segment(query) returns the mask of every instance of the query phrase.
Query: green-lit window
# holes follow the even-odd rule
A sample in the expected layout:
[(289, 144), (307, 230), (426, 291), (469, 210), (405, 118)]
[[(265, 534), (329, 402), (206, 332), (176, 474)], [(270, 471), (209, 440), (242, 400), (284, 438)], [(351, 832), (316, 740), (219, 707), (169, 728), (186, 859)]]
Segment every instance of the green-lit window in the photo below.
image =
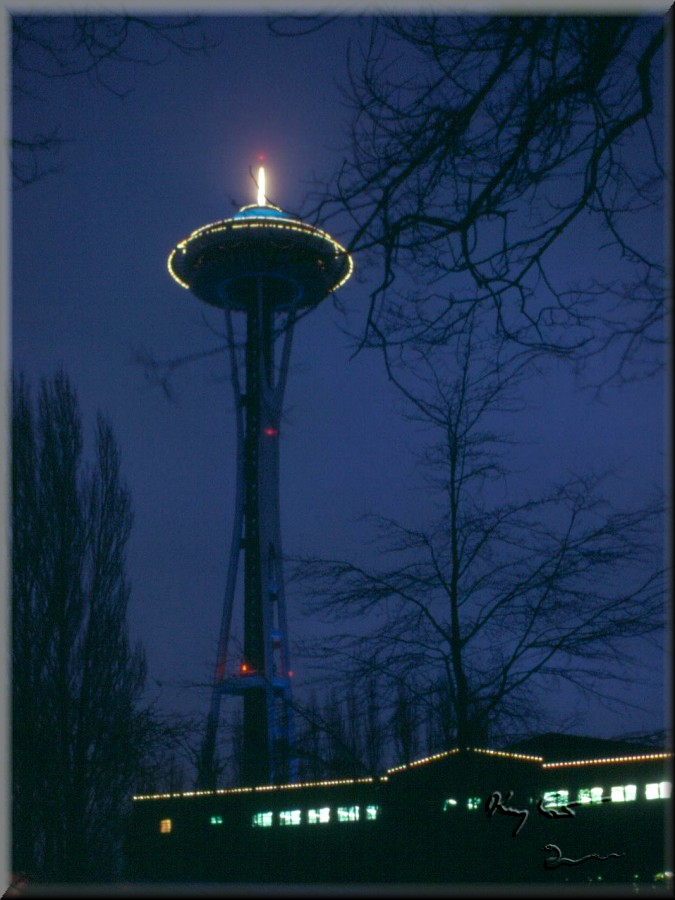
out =
[(283, 826), (286, 825), (301, 825), (301, 809), (295, 809), (293, 810), (288, 810), (279, 812), (279, 824)]
[(366, 805), (366, 821), (372, 821), (377, 819), (380, 813), (380, 809), (379, 805)]
[(645, 790), (645, 796), (647, 800), (661, 798), (666, 799), (671, 797), (671, 782), (662, 782), (660, 783), (655, 783), (647, 784)]
[(330, 820), (330, 807), (324, 807), (317, 809), (309, 809), (307, 815), (307, 820), (309, 824), (324, 823), (328, 823)]
[(566, 790), (560, 790), (543, 793), (543, 807), (552, 807), (565, 806), (569, 801), (569, 792)]
[(446, 812), (452, 809), (457, 806), (457, 800), (453, 798), (447, 798), (444, 802), (443, 807), (443, 811)]
[(166, 834), (172, 831), (172, 819), (161, 819), (160, 822), (160, 828), (159, 826), (160, 833)]
[(259, 812), (253, 815), (252, 820), (252, 825), (255, 827), (271, 827), (273, 824), (273, 811), (267, 811), (265, 812)]
[(212, 815), (210, 818), (210, 824), (213, 825), (221, 825), (223, 824), (223, 820), (221, 816), (216, 815)]
[(480, 797), (472, 797), (467, 799), (467, 809), (472, 810), (478, 809), (481, 807), (482, 801)]
[(351, 822), (359, 820), (359, 805), (352, 806), (338, 807), (337, 810), (337, 816), (338, 822)]
[(578, 802), (585, 804), (598, 803), (602, 802), (603, 798), (603, 787), (595, 787), (593, 788), (580, 788), (577, 795)]
[(636, 799), (637, 791), (636, 785), (622, 785), (620, 786), (615, 786), (611, 788), (611, 800), (615, 802), (632, 801)]

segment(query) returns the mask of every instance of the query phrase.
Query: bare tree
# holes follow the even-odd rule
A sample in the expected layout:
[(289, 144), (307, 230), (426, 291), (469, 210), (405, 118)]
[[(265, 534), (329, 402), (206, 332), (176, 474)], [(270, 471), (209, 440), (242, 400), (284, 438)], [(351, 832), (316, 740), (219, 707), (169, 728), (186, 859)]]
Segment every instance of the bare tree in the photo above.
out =
[(415, 701), (414, 693), (405, 683), (399, 682), (396, 690), (395, 703), (391, 719), (392, 733), (397, 761), (408, 764), (418, 756), (419, 744), (419, 717), (420, 711), (419, 706)]
[(376, 675), (371, 675), (367, 680), (365, 688), (365, 709), (363, 730), (364, 738), (364, 759), (367, 770), (373, 773), (379, 772), (384, 758), (384, 730), (381, 720), (380, 701)]
[(12, 729), (13, 849), (15, 866), (40, 873), (40, 880), (67, 882), (84, 880), (103, 881), (117, 876), (125, 808), (148, 747), (159, 731), (152, 711), (139, 707), (146, 674), (144, 651), (130, 646), (126, 618), (130, 589), (125, 570), (125, 552), (132, 522), (131, 498), (120, 477), (120, 454), (107, 420), (98, 416), (94, 462), (85, 467), (80, 416), (76, 395), (67, 378), (62, 374), (42, 382), (35, 412), (29, 388), (21, 377), (13, 383), (12, 452)]
[(329, 694), (323, 710), (323, 719), (325, 725), (326, 766), (327, 774), (331, 777), (346, 777), (354, 773), (354, 761), (349, 748), (348, 726), (340, 697), (337, 690), (333, 689)]
[(299, 725), (298, 734), (293, 751), (298, 764), (298, 773), (301, 780), (378, 774), (383, 758), (383, 730), (376, 697), (372, 693), (373, 684), (368, 690), (367, 703), (362, 702), (363, 698), (354, 685), (338, 683), (334, 679), (320, 701), (315, 688), (304, 703), (294, 698), (293, 705), (296, 721)]
[[(122, 68), (131, 64), (147, 66), (161, 64), (173, 50), (187, 55), (205, 52), (219, 43), (219, 38), (207, 37), (200, 18), (195, 16), (141, 17), (129, 14), (111, 15), (46, 15), (27, 14), (11, 16), (13, 103), (18, 104), (39, 96), (45, 80), (79, 77), (92, 79), (108, 91), (123, 98), (128, 91), (120, 86), (119, 74)], [(15, 186), (28, 185), (56, 169), (56, 156), (65, 139), (56, 124), (47, 134), (12, 134), (12, 169)]]
[[(455, 335), (477, 303), (491, 309), (495, 329), (520, 345), (580, 358), (612, 347), (617, 372), (627, 377), (646, 374), (658, 366), (652, 346), (663, 342), (664, 272), (662, 244), (643, 235), (649, 215), (660, 221), (666, 179), (663, 166), (664, 131), (663, 52), (665, 18), (641, 16), (432, 16), (367, 18), (362, 25), (367, 37), (351, 48), (349, 98), (354, 110), (351, 139), (338, 175), (317, 199), (317, 215), (325, 222), (335, 215), (350, 238), (350, 249), (371, 262), (373, 280), (367, 324), (360, 337), (361, 345), (395, 344), (412, 339), (442, 344)], [(573, 253), (577, 232), (596, 244), (598, 265), (585, 280), (560, 261), (562, 252)], [(283, 34), (305, 34), (311, 23), (294, 29), (290, 19)]]
[(323, 751), (324, 732), (321, 726), (321, 715), (316, 694), (313, 690), (303, 709), (304, 714), (301, 720), (300, 731), (297, 743), (296, 754), (298, 762), (298, 773), (300, 781), (321, 779), (325, 774), (325, 761)]
[[(427, 481), (439, 499), (437, 518), (428, 528), (410, 527), (383, 517), (373, 517), (381, 547), (380, 565), (367, 567), (343, 560), (305, 560), (300, 568), (310, 587), (310, 609), (343, 626), (350, 619), (355, 627), (330, 637), (330, 653), (348, 675), (361, 682), (377, 672), (386, 697), (395, 698), (403, 685), (415, 697), (419, 718), (442, 699), (447, 730), (461, 746), (484, 744), (488, 735), (531, 727), (537, 714), (556, 715), (551, 703), (545, 711), (536, 698), (566, 682), (581, 691), (620, 701), (620, 682), (630, 678), (632, 638), (657, 639), (664, 620), (659, 501), (643, 509), (616, 510), (602, 497), (602, 477), (577, 475), (536, 495), (511, 499), (516, 490), (506, 459), (509, 440), (498, 426), (499, 416), (519, 408), (519, 379), (530, 367), (512, 346), (480, 331), (474, 314), (472, 327), (445, 348), (419, 348), (405, 384), (399, 371), (391, 373), (413, 417), (430, 426), (437, 439), (424, 458)], [(318, 659), (329, 649), (317, 646)]]

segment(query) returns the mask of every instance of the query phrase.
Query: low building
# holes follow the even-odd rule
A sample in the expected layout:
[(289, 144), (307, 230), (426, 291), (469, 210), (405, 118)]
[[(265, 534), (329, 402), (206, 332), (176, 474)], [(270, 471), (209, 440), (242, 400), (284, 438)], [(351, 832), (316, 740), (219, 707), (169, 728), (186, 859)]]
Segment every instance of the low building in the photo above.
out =
[[(140, 796), (134, 797), (130, 842), (131, 876), (139, 881), (249, 883), (488, 883), (635, 882), (672, 885), (670, 849), (672, 754), (651, 748), (565, 736), (547, 737), (506, 751), (483, 749), (453, 750), (390, 769), (379, 777)], [(546, 745), (546, 757), (536, 751)]]

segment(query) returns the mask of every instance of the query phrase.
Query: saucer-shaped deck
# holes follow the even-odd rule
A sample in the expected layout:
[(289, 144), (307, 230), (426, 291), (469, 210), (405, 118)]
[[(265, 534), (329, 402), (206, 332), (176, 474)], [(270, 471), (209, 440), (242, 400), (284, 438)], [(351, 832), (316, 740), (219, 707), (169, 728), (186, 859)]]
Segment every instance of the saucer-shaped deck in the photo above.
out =
[(345, 249), (324, 232), (289, 215), (273, 205), (244, 207), (232, 217), (202, 227), (178, 244), (168, 258), (169, 272), (178, 283), (212, 306), (246, 310), (258, 295), (258, 286), (262, 284), (265, 305), (276, 310), (283, 310), (293, 306), (299, 309), (315, 305), (345, 282), (350, 275), (353, 267), (351, 258)]

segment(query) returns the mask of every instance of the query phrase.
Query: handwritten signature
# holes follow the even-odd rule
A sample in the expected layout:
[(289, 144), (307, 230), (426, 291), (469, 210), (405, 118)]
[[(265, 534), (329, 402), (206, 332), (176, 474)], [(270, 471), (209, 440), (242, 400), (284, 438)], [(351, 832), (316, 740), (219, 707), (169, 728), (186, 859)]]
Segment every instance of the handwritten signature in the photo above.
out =
[(606, 860), (610, 858), (619, 858), (625, 855), (624, 853), (611, 852), (603, 856), (597, 853), (591, 853), (577, 859), (574, 859), (562, 856), (562, 852), (558, 846), (554, 844), (546, 844), (542, 850), (556, 854), (544, 861), (544, 867), (548, 869), (553, 869), (562, 866), (573, 866), (578, 865), (590, 859)]
[(485, 805), (486, 812), (489, 819), (497, 812), (507, 815), (519, 817), (521, 820), (511, 834), (515, 838), (526, 822), (529, 815), (529, 811), (525, 809), (521, 810), (506, 806), (505, 803), (509, 801), (513, 795), (513, 791), (509, 791), (507, 796), (503, 802), (500, 791), (494, 791), (488, 798)]
[[(516, 837), (529, 817), (529, 810), (516, 808), (508, 805), (514, 792), (510, 790), (504, 799), (500, 791), (495, 791), (490, 794), (485, 803), (485, 810), (488, 818), (492, 818), (496, 812), (504, 815), (516, 817), (520, 820), (512, 831), (512, 836)], [(564, 857), (559, 847), (555, 844), (546, 844), (542, 850), (555, 854), (544, 861), (544, 868), (553, 869), (563, 866), (576, 866), (591, 859), (604, 860), (623, 857), (624, 853), (611, 852), (604, 856), (594, 852), (577, 859)], [(543, 807), (544, 800), (540, 798), (536, 806), (537, 812), (547, 818), (568, 818), (576, 816), (573, 807), (584, 805), (581, 801), (574, 801), (558, 807)], [(611, 797), (602, 797), (599, 802), (609, 802)]]

